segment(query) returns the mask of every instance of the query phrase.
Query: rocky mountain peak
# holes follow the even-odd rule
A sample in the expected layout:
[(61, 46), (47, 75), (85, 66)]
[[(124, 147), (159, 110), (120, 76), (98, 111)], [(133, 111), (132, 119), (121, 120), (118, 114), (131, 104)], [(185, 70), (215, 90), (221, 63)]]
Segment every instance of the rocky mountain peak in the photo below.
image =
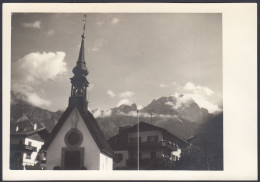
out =
[(137, 109), (137, 108), (136, 104), (134, 104), (130, 105), (132, 106), (128, 105), (122, 104), (124, 105), (121, 105), (117, 107), (112, 109), (113, 114), (125, 113), (126, 114), (130, 113), (132, 111), (136, 111)]

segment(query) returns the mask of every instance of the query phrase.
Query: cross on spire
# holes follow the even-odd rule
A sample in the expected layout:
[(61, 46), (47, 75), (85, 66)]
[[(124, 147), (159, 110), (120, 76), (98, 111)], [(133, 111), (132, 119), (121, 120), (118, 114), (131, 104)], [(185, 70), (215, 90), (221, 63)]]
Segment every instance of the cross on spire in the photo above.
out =
[(83, 24), (84, 24), (83, 29), (83, 35), (85, 32), (85, 28), (87, 15), (86, 14), (84, 15)]

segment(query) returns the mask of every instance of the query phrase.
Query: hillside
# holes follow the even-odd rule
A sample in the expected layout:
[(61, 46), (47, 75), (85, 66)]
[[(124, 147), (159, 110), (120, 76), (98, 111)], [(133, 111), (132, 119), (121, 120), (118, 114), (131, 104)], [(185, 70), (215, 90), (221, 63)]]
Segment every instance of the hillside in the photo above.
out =
[[(200, 108), (193, 100), (187, 103), (176, 107), (176, 99), (174, 96), (162, 97), (155, 99), (149, 104), (139, 111), (139, 121), (143, 121), (166, 129), (172, 133), (182, 138), (186, 139), (194, 135), (198, 130), (203, 122), (211, 116), (206, 109)], [(39, 127), (46, 127), (50, 131), (52, 130), (64, 111), (53, 112), (33, 106), (25, 101), (22, 95), (18, 93), (11, 92), (11, 126), (12, 130), (15, 130), (15, 126), (19, 125), (27, 130), (33, 127), (33, 124), (37, 123)], [(91, 111), (96, 119), (101, 129), (105, 133), (106, 138), (110, 138), (118, 133), (118, 128), (122, 126), (133, 125), (137, 123), (137, 112), (136, 114), (137, 107), (135, 103), (131, 105), (123, 105), (111, 109), (105, 110), (98, 108)], [(153, 114), (151, 119), (151, 113)]]

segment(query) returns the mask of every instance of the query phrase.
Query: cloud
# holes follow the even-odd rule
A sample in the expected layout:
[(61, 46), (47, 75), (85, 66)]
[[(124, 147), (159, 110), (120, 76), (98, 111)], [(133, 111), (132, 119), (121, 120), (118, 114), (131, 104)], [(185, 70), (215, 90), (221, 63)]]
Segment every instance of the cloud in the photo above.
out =
[(109, 89), (110, 90), (107, 90), (106, 94), (107, 92), (107, 96), (108, 95), (112, 98), (114, 98), (116, 95), (113, 91)]
[(184, 86), (184, 90), (194, 92), (192, 93), (203, 94), (208, 96), (212, 96), (214, 93), (214, 91), (213, 91), (207, 87), (205, 86), (201, 86), (197, 85), (197, 86), (190, 82), (186, 83)]
[(103, 47), (104, 43), (104, 39), (99, 39), (95, 41), (93, 45), (90, 49), (91, 51), (96, 52), (98, 51)]
[(164, 88), (172, 88), (170, 89), (175, 88), (173, 89), (178, 90), (180, 88), (180, 84), (179, 86), (176, 82), (172, 82), (170, 83), (165, 84), (163, 83), (159, 84), (159, 87)]
[(201, 108), (205, 108), (207, 109), (209, 113), (213, 113), (221, 111), (221, 110), (217, 105), (210, 102), (203, 96), (197, 93), (188, 93), (182, 94), (175, 92), (173, 96), (176, 98), (176, 102), (175, 105), (168, 103), (165, 104), (171, 105), (176, 109), (177, 109), (183, 105), (185, 105), (193, 102), (194, 100)]
[(28, 102), (29, 102), (34, 105), (37, 106), (48, 106), (52, 103), (50, 101), (42, 98), (36, 93), (28, 93), (26, 94), (27, 98)]
[(132, 97), (135, 93), (131, 91), (124, 91), (126, 92), (122, 92), (120, 95), (120, 98), (128, 98)]
[(111, 116), (112, 112), (112, 110), (111, 109), (103, 110), (101, 108), (97, 108), (97, 109), (92, 111), (93, 115), (95, 118), (102, 117), (107, 117)]
[(102, 110), (99, 108), (95, 109), (97, 110), (92, 111), (94, 117), (97, 118), (102, 116)]
[(131, 91), (124, 91), (126, 92), (122, 92), (119, 96), (121, 99), (118, 103), (116, 107), (117, 107), (124, 104), (125, 105), (131, 105), (133, 103), (131, 99), (132, 99), (132, 98), (135, 93)]
[(45, 52), (41, 53), (37, 52), (33, 52), (26, 55), (25, 56), (14, 63), (14, 68), (18, 73), (20, 78), (24, 80), (26, 82), (33, 82), (37, 80), (41, 80), (46, 81), (50, 79), (53, 80), (59, 75), (64, 74), (67, 70), (67, 64), (64, 60), (65, 56), (65, 52), (57, 52), (55, 53), (51, 52), (47, 53)]
[(112, 24), (118, 24), (119, 23), (119, 19), (115, 17), (113, 17), (111, 21)]
[(103, 112), (103, 116), (106, 117), (111, 116), (112, 112), (112, 110), (110, 109), (105, 110)]
[(26, 101), (27, 101), (36, 106), (48, 106), (52, 103), (50, 101), (43, 98), (37, 93), (35, 92), (34, 87), (40, 88), (41, 83), (50, 80), (54, 80), (59, 75), (64, 74), (67, 70), (67, 65), (64, 60), (65, 56), (65, 52), (60, 52), (52, 53), (54, 52), (44, 53), (34, 52), (26, 55), (22, 58), (15, 62), (14, 62), (12, 70), (12, 90), (22, 93), (26, 96)]
[(167, 87), (174, 87), (175, 91), (173, 95), (176, 99), (176, 103), (168, 102), (166, 102), (166, 104), (171, 106), (175, 109), (177, 109), (182, 106), (185, 105), (189, 104), (195, 101), (199, 106), (205, 108), (211, 113), (217, 112), (221, 111), (221, 108), (216, 104), (210, 102), (209, 99), (214, 95), (214, 91), (207, 87), (194, 84), (195, 83), (188, 82), (183, 86), (179, 85), (175, 82), (173, 82), (165, 85), (163, 84), (159, 85), (162, 87), (166, 86)]
[(129, 99), (123, 98), (125, 99), (121, 99), (118, 103), (116, 107), (119, 107), (121, 105), (129, 105), (129, 107), (132, 103)]
[(54, 34), (54, 30), (50, 30), (47, 32), (47, 36), (50, 36)]
[(36, 22), (32, 22), (28, 23), (29, 22), (22, 23), (22, 26), (26, 28), (31, 28), (40, 29), (41, 27), (41, 21), (34, 21)]
[(164, 88), (168, 86), (164, 84), (163, 84), (158, 85), (162, 88)]
[(137, 105), (137, 109), (140, 110), (144, 108), (144, 106), (142, 105)]

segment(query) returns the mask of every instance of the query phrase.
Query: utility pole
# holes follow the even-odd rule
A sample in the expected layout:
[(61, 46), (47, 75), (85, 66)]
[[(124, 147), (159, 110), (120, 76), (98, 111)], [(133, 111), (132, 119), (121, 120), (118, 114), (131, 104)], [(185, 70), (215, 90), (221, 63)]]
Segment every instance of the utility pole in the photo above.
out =
[(152, 123), (152, 115), (155, 115), (153, 113), (149, 114), (151, 115), (151, 125)]
[(139, 110), (137, 110), (137, 168), (139, 171), (139, 159), (140, 161), (139, 156)]

